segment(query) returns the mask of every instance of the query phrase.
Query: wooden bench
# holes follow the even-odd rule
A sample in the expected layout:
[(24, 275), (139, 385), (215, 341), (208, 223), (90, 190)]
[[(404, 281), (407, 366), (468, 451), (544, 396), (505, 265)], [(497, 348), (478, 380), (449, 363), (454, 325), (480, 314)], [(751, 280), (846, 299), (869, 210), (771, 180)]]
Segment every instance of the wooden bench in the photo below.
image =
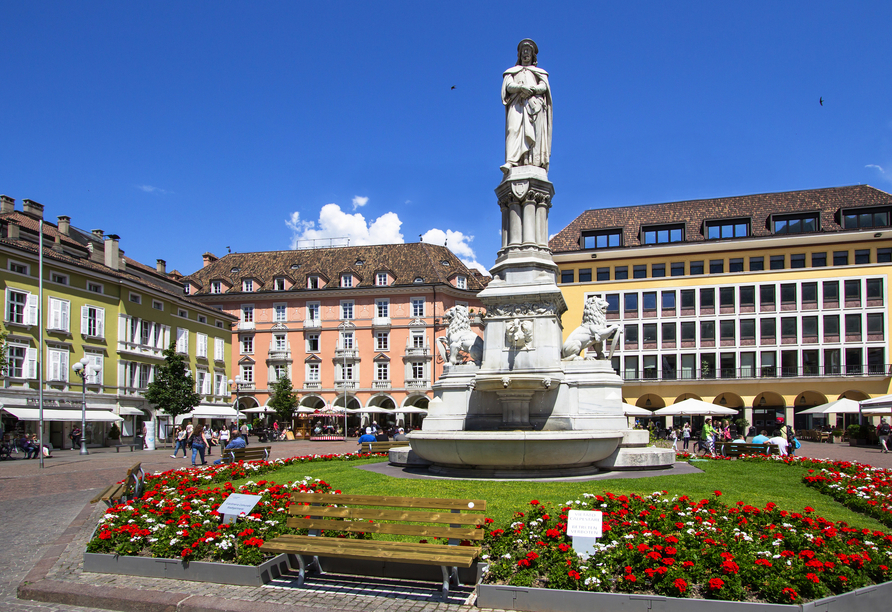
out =
[(101, 500), (110, 507), (120, 502), (139, 497), (143, 493), (145, 472), (141, 467), (141, 463), (137, 463), (127, 470), (125, 478), (120, 482), (110, 485), (91, 500), (91, 504), (96, 503)]
[(242, 461), (268, 460), (270, 448), (268, 445), (263, 447), (251, 447), (223, 450), (223, 457), (224, 463), (230, 463)]
[(117, 454), (122, 448), (130, 447), (131, 452), (137, 449), (142, 450), (144, 445), (141, 441), (138, 443), (125, 443), (114, 445)]
[(772, 444), (733, 443), (731, 442), (718, 442), (716, 445), (716, 452), (729, 457), (737, 457), (743, 454), (763, 454), (772, 455), (779, 454), (779, 446)]
[[(481, 551), (481, 546), (457, 546), (462, 540), (477, 541), (484, 539), (484, 531), (475, 527), (484, 523), (486, 502), (482, 500), (419, 498), (357, 495), (322, 495), (294, 492), (292, 496), (293, 505), (289, 507), (288, 527), (295, 529), (309, 529), (309, 535), (283, 535), (263, 544), (260, 549), (264, 552), (295, 555), (299, 564), (299, 586), (303, 584), (307, 567), (315, 565), (318, 572), (323, 573), (318, 557), (335, 557), (349, 559), (381, 559), (396, 563), (440, 566), (443, 578), (442, 593), (445, 601), (452, 581), (459, 587), (458, 568), (470, 568)], [(386, 540), (337, 538), (337, 532), (402, 535), (423, 538), (449, 538), (448, 546), (434, 544)], [(304, 556), (313, 557), (313, 561), (307, 565)], [(475, 513), (461, 513), (469, 510)]]
[(388, 452), (391, 448), (410, 446), (409, 441), (377, 441), (375, 442), (362, 442), (360, 450), (364, 452), (379, 453)]

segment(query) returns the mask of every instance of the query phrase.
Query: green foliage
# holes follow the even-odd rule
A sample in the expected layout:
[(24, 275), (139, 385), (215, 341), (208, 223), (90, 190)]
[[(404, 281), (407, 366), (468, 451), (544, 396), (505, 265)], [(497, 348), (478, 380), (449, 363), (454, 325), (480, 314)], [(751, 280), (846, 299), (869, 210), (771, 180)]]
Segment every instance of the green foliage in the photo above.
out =
[(0, 328), (0, 376), (4, 375), (6, 374), (7, 360), (7, 343), (8, 331)]
[(172, 417), (191, 412), (201, 402), (201, 394), (194, 392), (194, 382), (191, 376), (187, 376), (188, 369), (184, 357), (178, 354), (175, 349), (175, 344), (173, 340), (170, 345), (163, 353), (165, 359), (164, 363), (158, 366), (154, 380), (148, 387), (145, 394), (146, 399), (164, 413)]
[(292, 417), (293, 411), (298, 402), (298, 398), (292, 387), (292, 383), (288, 377), (284, 376), (279, 381), (275, 383), (272, 389), (272, 396), (268, 402), (269, 407), (273, 408), (277, 413), (279, 420), (283, 421), (290, 426), (292, 421)]
[(733, 420), (737, 428), (737, 430), (741, 436), (746, 435), (747, 431), (750, 424), (748, 420), (742, 417), (739, 417)]

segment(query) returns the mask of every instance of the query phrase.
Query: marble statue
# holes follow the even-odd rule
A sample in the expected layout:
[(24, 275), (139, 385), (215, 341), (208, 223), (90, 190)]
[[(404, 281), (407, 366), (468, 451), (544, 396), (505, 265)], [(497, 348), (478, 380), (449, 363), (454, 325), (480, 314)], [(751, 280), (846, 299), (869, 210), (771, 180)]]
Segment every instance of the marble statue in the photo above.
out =
[(586, 300), (583, 312), (582, 324), (570, 333), (567, 340), (562, 347), (562, 360), (576, 360), (581, 359), (580, 352), (591, 347), (595, 360), (600, 352), (601, 359), (609, 358), (604, 351), (604, 342), (616, 332), (617, 338), (621, 332), (618, 324), (608, 325), (606, 317), (607, 301), (597, 296), (592, 296)]
[(500, 168), (506, 173), (515, 166), (537, 166), (547, 170), (550, 156), (552, 131), (552, 100), (547, 71), (537, 67), (537, 57), (538, 49), (536, 43), (528, 38), (519, 42), (517, 64), (503, 73), (502, 100), (506, 108), (506, 155), (505, 164)]
[(443, 321), (447, 326), (447, 334), (437, 338), (444, 361), (448, 359), (449, 365), (456, 365), (465, 361), (463, 353), (470, 357), (470, 360), (479, 365), (482, 359), (483, 345), (482, 339), (471, 330), (468, 311), (465, 306), (457, 305), (444, 312)]

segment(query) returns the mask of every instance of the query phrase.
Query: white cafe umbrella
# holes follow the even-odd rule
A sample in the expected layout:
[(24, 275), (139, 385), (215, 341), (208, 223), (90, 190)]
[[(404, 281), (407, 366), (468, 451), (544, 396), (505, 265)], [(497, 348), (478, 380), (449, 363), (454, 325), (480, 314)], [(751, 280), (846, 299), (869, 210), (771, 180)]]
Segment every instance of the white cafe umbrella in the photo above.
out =
[(862, 409), (871, 409), (892, 407), (892, 394), (861, 401), (860, 405)]
[(427, 414), (429, 410), (412, 406), (406, 406), (406, 407), (394, 409), (394, 413), (415, 414)]
[(246, 409), (242, 409), (242, 413), (262, 413), (266, 414), (275, 413), (276, 411), (267, 405), (263, 406), (259, 406)]
[(675, 404), (654, 411), (654, 416), (725, 416), (736, 415), (738, 411), (732, 408), (728, 408), (706, 402), (693, 398), (689, 398)]
[(393, 411), (389, 410), (379, 407), (373, 406), (368, 407), (356, 409), (348, 409), (348, 412), (352, 414), (365, 413), (380, 413), (393, 414)]
[(800, 411), (798, 414), (825, 415), (830, 413), (855, 414), (859, 412), (859, 401), (842, 398), (837, 400)]
[(648, 409), (639, 407), (623, 402), (622, 404), (624, 416), (645, 416), (647, 417), (654, 416), (654, 412)]

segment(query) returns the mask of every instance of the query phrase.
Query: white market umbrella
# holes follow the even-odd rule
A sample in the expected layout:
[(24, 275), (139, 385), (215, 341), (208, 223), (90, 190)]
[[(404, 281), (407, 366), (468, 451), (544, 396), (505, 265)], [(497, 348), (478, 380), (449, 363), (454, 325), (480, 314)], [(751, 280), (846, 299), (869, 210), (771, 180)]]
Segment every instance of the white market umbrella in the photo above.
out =
[(623, 414), (628, 417), (643, 416), (648, 417), (655, 416), (655, 413), (651, 410), (644, 408), (639, 407), (623, 402), (622, 404), (623, 410)]
[(429, 410), (411, 406), (396, 409), (392, 412), (398, 413), (411, 414), (427, 414)]
[(348, 412), (352, 414), (365, 413), (374, 413), (378, 414), (380, 413), (393, 414), (394, 411), (389, 410), (374, 406), (364, 408), (356, 409), (348, 409)]
[(859, 401), (842, 398), (831, 402), (809, 408), (798, 413), (798, 414), (825, 415), (830, 413), (845, 414), (859, 413)]
[(861, 401), (860, 405), (862, 409), (866, 409), (887, 408), (892, 407), (892, 394)]
[(247, 413), (258, 413), (269, 414), (277, 412), (266, 404), (265, 406), (261, 406), (244, 409), (240, 412)]
[(305, 414), (311, 414), (316, 412), (316, 409), (305, 406), (299, 406), (295, 411), (295, 412)]
[(653, 416), (726, 416), (735, 415), (738, 413), (737, 409), (728, 408), (706, 402), (694, 398), (690, 398), (674, 404), (654, 411)]

